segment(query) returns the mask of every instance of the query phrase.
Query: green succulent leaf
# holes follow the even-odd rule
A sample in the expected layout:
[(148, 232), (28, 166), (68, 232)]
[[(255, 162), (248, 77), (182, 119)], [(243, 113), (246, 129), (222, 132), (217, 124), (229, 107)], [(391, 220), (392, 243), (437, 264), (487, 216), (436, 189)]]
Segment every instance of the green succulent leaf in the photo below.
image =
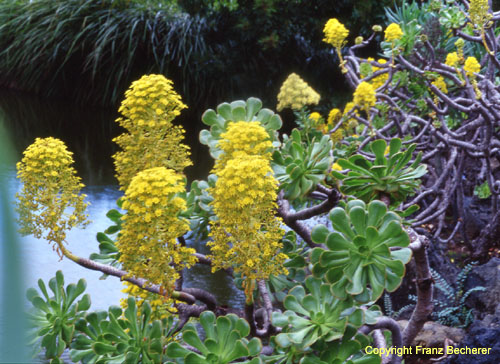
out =
[(409, 244), (409, 236), (403, 228), (401, 218), (396, 214), (388, 210), (383, 202), (375, 200), (366, 205), (362, 200), (352, 200), (344, 207), (335, 207), (330, 214), (330, 218), (334, 231), (327, 233), (326, 227), (315, 227), (315, 243), (326, 245), (327, 249), (319, 248), (313, 249), (310, 256), (314, 274), (332, 284), (332, 291), (335, 296), (342, 299), (350, 295), (358, 302), (364, 303), (377, 300), (382, 294), (385, 289), (391, 291), (398, 287), (405, 273), (405, 266), (411, 258), (411, 250), (407, 248)]
[(228, 130), (227, 129), (229, 122), (237, 122), (244, 121), (248, 122), (255, 121), (259, 121), (269, 134), (274, 146), (279, 146), (279, 142), (277, 130), (281, 128), (282, 124), (281, 118), (271, 110), (267, 109), (262, 109), (262, 102), (256, 98), (252, 97), (244, 101), (240, 100), (230, 103), (223, 103), (218, 106), (215, 111), (211, 109), (207, 110), (202, 116), (202, 122), (211, 128), (208, 130), (201, 130), (199, 138), (200, 142), (209, 147), (211, 156), (216, 160), (220, 155), (221, 151), (217, 146), (221, 134)]
[(90, 309), (90, 297), (86, 294), (76, 303), (77, 298), (82, 295), (86, 287), (86, 282), (82, 279), (76, 284), (72, 283), (64, 287), (64, 276), (61, 271), (57, 271), (56, 276), (49, 281), (49, 287), (53, 294), (52, 297), (47, 291), (45, 283), (41, 280), (38, 281), (38, 285), (42, 293), (43, 297), (39, 295), (36, 289), (30, 288), (27, 292), (27, 297), (33, 306), (28, 316), (30, 321), (30, 325), (35, 329), (33, 336), (41, 338), (39, 342), (41, 347), (45, 348), (45, 356), (49, 359), (57, 360), (63, 352), (71, 343), (75, 334), (75, 323), (84, 316), (86, 310)]
[(298, 130), (293, 129), (290, 137), (284, 134), (283, 139), (282, 147), (280, 151), (275, 151), (273, 155), (273, 169), (276, 177), (285, 193), (285, 197), (292, 201), (297, 199), (301, 200), (314, 190), (317, 184), (325, 180), (334, 159), (330, 155), (330, 151), (332, 147), (332, 142), (328, 136), (324, 135), (317, 139), (313, 137), (312, 141), (303, 140), (303, 138)]
[(373, 141), (369, 146), (374, 155), (371, 159), (359, 154), (353, 156), (348, 159), (340, 159), (336, 161), (344, 170), (348, 170), (346, 174), (333, 171), (334, 176), (342, 181), (341, 192), (348, 195), (352, 195), (366, 202), (383, 197), (388, 197), (391, 203), (391, 207), (396, 208), (419, 188), (420, 183), (419, 179), (427, 172), (426, 166), (420, 163), (421, 159), (421, 152), (416, 156), (413, 162), (409, 165), (417, 144), (409, 145), (405, 151), (401, 153), (402, 141), (398, 138), (392, 138), (388, 150), (386, 141), (382, 139)]
[[(250, 362), (257, 363), (261, 362), (257, 358), (261, 351), (262, 345), (258, 338), (254, 338), (249, 341), (244, 338), (250, 334), (250, 328), (247, 322), (243, 319), (231, 314), (224, 316), (215, 317), (214, 313), (210, 311), (205, 311), (200, 316), (200, 322), (205, 332), (201, 337), (195, 327), (191, 325), (187, 325), (183, 332), (182, 340), (189, 345), (187, 348), (175, 342), (169, 344), (166, 351), (168, 356), (175, 358), (183, 358), (184, 363), (218, 363), (222, 364), (231, 363), (236, 361), (240, 362), (242, 358), (252, 358)], [(189, 347), (195, 348), (198, 352), (190, 351)]]

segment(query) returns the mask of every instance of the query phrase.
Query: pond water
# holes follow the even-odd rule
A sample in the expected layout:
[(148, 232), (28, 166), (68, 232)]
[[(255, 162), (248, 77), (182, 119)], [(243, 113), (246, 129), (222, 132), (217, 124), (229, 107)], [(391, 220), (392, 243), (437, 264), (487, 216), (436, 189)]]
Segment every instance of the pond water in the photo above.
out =
[[(87, 257), (93, 252), (98, 252), (98, 243), (95, 238), (97, 232), (105, 230), (110, 224), (105, 215), (108, 210), (116, 207), (116, 199), (121, 196), (113, 176), (113, 168), (111, 156), (116, 150), (116, 146), (110, 140), (121, 132), (113, 121), (116, 116), (114, 111), (81, 109), (68, 105), (63, 105), (5, 90), (0, 92), (0, 126), (4, 128), (13, 147), (14, 161), (0, 169), (7, 182), (8, 199), (13, 205), (15, 192), (21, 188), (16, 176), (15, 162), (21, 158), (22, 151), (38, 137), (52, 136), (62, 139), (74, 154), (75, 167), (86, 186), (83, 191), (88, 197), (90, 204), (88, 212), (92, 223), (84, 230), (75, 229), (69, 232), (67, 240), (69, 249), (77, 255)], [(86, 292), (91, 294), (92, 304), (91, 309), (106, 309), (109, 305), (118, 304), (120, 299), (125, 296), (121, 292), (122, 284), (117, 278), (111, 277), (101, 281), (101, 273), (88, 270), (66, 259), (60, 261), (58, 256), (46, 242), (29, 237), (18, 237), (24, 277), (26, 287), (36, 287), (39, 277), (46, 281), (54, 276), (58, 269), (64, 273), (66, 283), (75, 282), (84, 277), (88, 283)], [(217, 296), (219, 303), (240, 308), (244, 302), (244, 296), (242, 292), (234, 288), (223, 272), (211, 274), (208, 266), (198, 266), (186, 273), (185, 287), (198, 287), (210, 290)], [(191, 168), (186, 171), (189, 180), (206, 176), (211, 166), (207, 151), (199, 146), (197, 138), (201, 123), (183, 120), (187, 135), (187, 143), (192, 147), (192, 155), (196, 168)], [(204, 242), (188, 242), (201, 252), (207, 252)], [(6, 257), (0, 256), (0, 263)]]

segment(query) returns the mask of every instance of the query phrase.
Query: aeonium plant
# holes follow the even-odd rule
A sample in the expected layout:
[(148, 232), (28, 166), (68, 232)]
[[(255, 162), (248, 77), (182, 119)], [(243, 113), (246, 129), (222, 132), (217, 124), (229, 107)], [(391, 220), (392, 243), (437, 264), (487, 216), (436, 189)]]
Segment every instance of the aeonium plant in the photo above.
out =
[(366, 202), (376, 199), (385, 199), (393, 206), (397, 206), (411, 195), (415, 194), (420, 184), (420, 178), (427, 172), (426, 165), (421, 163), (422, 154), (418, 153), (412, 162), (416, 144), (409, 145), (406, 150), (402, 151), (402, 141), (398, 138), (392, 138), (388, 146), (385, 140), (379, 139), (371, 142), (369, 146), (374, 156), (368, 157), (359, 153), (347, 159), (341, 159), (337, 160), (338, 165), (348, 172), (344, 173), (333, 170), (332, 174), (342, 182), (340, 189), (345, 195), (352, 195)]
[[(497, 157), (498, 131), (494, 128), (495, 100), (499, 92), (497, 82), (483, 67), (484, 61), (494, 69), (499, 66), (486, 49), (474, 56), (475, 49), (483, 47), (482, 37), (489, 37), (484, 20), (500, 17), (472, 6), (476, 13), (466, 17), (473, 25), (463, 43), (445, 40), (457, 49), (445, 57), (428, 49), (443, 45), (443, 37), (422, 33), (428, 28), (438, 33), (439, 21), (405, 34), (410, 27), (392, 21), (384, 33), (387, 53), (384, 61), (372, 61), (356, 57), (354, 52), (375, 38), (358, 40), (356, 45), (342, 53), (348, 31), (338, 22), (329, 22), (326, 39), (343, 57), (341, 67), (355, 91), (353, 104), (343, 116), (360, 135), (348, 158), (336, 161), (343, 171), (333, 171), (339, 187), (326, 178), (332, 168), (333, 144), (328, 136), (308, 139), (298, 130), (280, 140), (277, 133), (281, 125), (280, 117), (255, 98), (220, 105), (204, 114), (203, 120), (210, 128), (200, 134), (201, 143), (208, 145), (215, 160), (214, 175), (207, 183), (196, 182), (190, 192), (185, 192), (182, 166), (187, 165), (187, 146), (179, 148), (183, 155), (166, 173), (176, 181), (176, 189), (170, 193), (178, 208), (169, 217), (185, 226), (180, 233), (153, 241), (149, 237), (165, 233), (169, 223), (146, 224), (141, 221), (163, 221), (163, 214), (171, 210), (169, 199), (157, 201), (152, 193), (147, 194), (127, 210), (124, 222), (134, 217), (134, 233), (123, 241), (123, 228), (117, 232), (116, 256), (130, 255), (126, 266), (120, 257), (113, 266), (72, 255), (66, 250), (61, 252), (78, 264), (124, 280), (161, 297), (170, 314), (180, 319), (175, 343), (154, 344), (152, 360), (180, 363), (232, 362), (271, 363), (378, 363), (381, 358), (368, 355), (363, 349), (368, 345), (384, 345), (367, 335), (375, 329), (388, 330), (393, 345), (410, 345), (432, 310), (432, 282), (426, 254), (427, 237), (416, 232), (423, 224), (438, 218), (439, 229), (430, 232), (439, 237), (449, 219), (445, 219), (450, 202), (467, 182), (468, 172), (459, 161), (468, 158), (484, 166), (481, 182), (486, 181), (491, 192), (492, 206), (499, 201), (495, 181), (499, 177), (489, 163)], [(156, 94), (154, 100), (159, 109), (138, 114), (131, 109), (127, 121), (132, 126), (130, 136), (120, 140), (129, 153), (138, 153), (144, 132), (172, 156), (177, 150), (162, 128), (167, 117), (169, 128), (174, 115), (159, 107), (170, 100)], [(417, 294), (420, 302), (403, 333), (396, 322), (382, 316), (374, 302), (385, 292), (392, 292), (400, 286), (406, 272), (405, 266), (413, 258), (415, 262)], [(214, 271), (221, 270), (230, 281), (240, 281), (246, 300), (241, 306), (226, 307), (207, 289), (187, 287), (183, 279), (183, 264), (187, 259), (191, 265), (204, 264)], [(146, 164), (159, 196), (169, 184), (158, 178), (158, 169), (166, 166)], [(410, 222), (397, 210), (418, 203), (423, 210)], [(118, 349), (100, 345), (89, 335), (84, 350), (99, 349), (99, 354)], [(445, 117), (451, 107), (463, 119), (450, 130)], [(328, 222), (312, 229), (303, 221), (326, 214)], [(203, 242), (194, 240), (208, 231), (208, 256), (196, 250)], [(139, 180), (131, 185), (141, 194), (150, 188)], [(359, 64), (370, 62), (372, 71), (359, 76)], [(126, 355), (137, 363), (138, 344)], [(125, 171), (133, 171), (126, 158), (120, 158)], [(160, 279), (170, 268), (177, 271), (167, 280)], [(189, 323), (201, 322), (205, 336)], [(490, 236), (493, 230), (487, 228), (478, 243)], [(150, 329), (157, 335), (157, 324), (138, 326)], [(142, 107), (141, 91), (132, 104)], [(149, 245), (134, 245), (138, 239), (148, 239)], [(172, 254), (177, 250), (187, 252), (188, 257)], [(350, 143), (339, 135), (337, 145)], [(499, 42), (488, 38), (488, 48)], [(388, 359), (394, 364), (401, 360), (396, 357)], [(160, 338), (170, 337), (164, 329)], [(156, 256), (164, 257), (157, 265)]]

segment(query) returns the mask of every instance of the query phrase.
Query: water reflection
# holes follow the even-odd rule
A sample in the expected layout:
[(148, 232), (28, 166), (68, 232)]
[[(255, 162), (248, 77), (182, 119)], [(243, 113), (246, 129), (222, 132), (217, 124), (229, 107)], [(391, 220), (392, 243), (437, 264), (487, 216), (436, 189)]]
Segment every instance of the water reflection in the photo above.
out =
[[(0, 120), (13, 144), (16, 160), (20, 159), (24, 149), (33, 142), (35, 138), (52, 136), (62, 139), (74, 154), (75, 167), (86, 186), (83, 193), (87, 194), (90, 204), (88, 212), (92, 223), (84, 230), (75, 229), (68, 234), (69, 249), (79, 256), (87, 257), (93, 252), (98, 252), (98, 243), (95, 238), (97, 232), (105, 230), (110, 223), (105, 215), (108, 210), (116, 207), (115, 201), (121, 194), (116, 185), (111, 156), (116, 150), (115, 144), (111, 142), (112, 138), (120, 133), (119, 127), (112, 121), (116, 116), (115, 112), (96, 109), (78, 109), (68, 104), (58, 104), (10, 91), (0, 90)], [(61, 260), (46, 242), (23, 236), (20, 241), (27, 287), (36, 287), (39, 277), (46, 281), (54, 276), (57, 270), (62, 270), (65, 276), (66, 283), (75, 282), (83, 276), (87, 281), (87, 291), (92, 297), (92, 309), (103, 309), (112, 304), (118, 304), (123, 294), (119, 291), (123, 288), (120, 281), (113, 277), (100, 281), (101, 273), (88, 270), (75, 264), (67, 259)], [(207, 289), (213, 292), (222, 304), (240, 307), (245, 302), (242, 292), (234, 288), (230, 279), (222, 272), (211, 274), (209, 267), (198, 266), (186, 273), (185, 283), (186, 287), (198, 287)], [(207, 174), (211, 167), (210, 159), (206, 150), (199, 144), (197, 135), (201, 127), (198, 123), (190, 122), (194, 117), (186, 113), (183, 120), (187, 132), (186, 141), (191, 147), (195, 167), (187, 170), (188, 179), (201, 178)], [(15, 164), (0, 170), (0, 173), (7, 174), (9, 197), (13, 203), (15, 193), (21, 188), (15, 177)], [(204, 242), (187, 242), (203, 252)]]

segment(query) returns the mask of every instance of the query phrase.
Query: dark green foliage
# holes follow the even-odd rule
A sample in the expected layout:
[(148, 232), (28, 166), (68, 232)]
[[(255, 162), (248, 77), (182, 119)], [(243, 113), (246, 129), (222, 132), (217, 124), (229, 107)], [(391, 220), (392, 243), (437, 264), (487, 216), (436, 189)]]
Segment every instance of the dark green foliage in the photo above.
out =
[[(391, 298), (389, 294), (385, 293), (383, 298), (384, 300), (384, 311), (385, 315), (394, 319), (398, 319), (401, 314), (406, 311), (415, 307), (415, 303), (411, 304), (408, 304), (402, 307), (398, 310), (394, 311)], [(410, 301), (412, 301), (416, 302), (417, 300), (416, 296), (410, 295), (408, 297)]]
[(288, 291), (299, 284), (303, 284), (307, 275), (308, 254), (308, 249), (302, 244), (297, 244), (297, 237), (295, 231), (288, 231), (282, 239), (283, 246), (282, 253), (286, 254), (289, 258), (284, 265), (288, 271), (287, 275), (282, 274), (278, 276), (271, 275), (269, 279), (269, 286), (274, 295), (279, 302), (283, 302)]
[(60, 96), (67, 92), (80, 103), (106, 104), (118, 101), (132, 80), (145, 73), (156, 72), (169, 74), (169, 70), (182, 73), (188, 77), (197, 73), (193, 68), (187, 72), (186, 66), (196, 54), (206, 53), (207, 48), (202, 35), (207, 27), (206, 21), (181, 12), (174, 6), (162, 1), (121, 1), (105, 0), (99, 1), (77, 0), (55, 1), (51, 0), (21, 1), (0, 3), (0, 36), (1, 42), (0, 72), (5, 83), (15, 82), (15, 87), (49, 96)]
[(172, 1), (152, 0), (34, 0), (0, 1), (0, 80), (6, 85), (48, 96), (63, 96), (83, 104), (107, 105), (118, 102), (130, 82), (147, 73), (161, 73), (174, 80), (189, 105), (199, 111), (220, 100), (240, 98), (252, 94), (260, 96), (273, 107), (280, 83), (295, 69), (309, 69), (303, 76), (322, 93), (338, 93), (338, 83), (342, 82), (340, 73), (335, 66), (336, 57), (322, 40), (324, 23), (331, 17), (339, 17), (350, 29), (353, 38), (359, 29), (366, 35), (372, 24), (382, 22), (383, 8), (393, 4), (391, 0), (376, 1), (272, 0), (211, 1), (199, 0)]
[(182, 216), (188, 219), (190, 223), (190, 238), (205, 240), (208, 236), (208, 231), (209, 223), (215, 216), (211, 202), (213, 201), (213, 197), (208, 192), (208, 188), (214, 188), (218, 176), (210, 174), (205, 182), (196, 180), (191, 183), (191, 188), (185, 195), (187, 206), (187, 210), (181, 214)]
[[(122, 225), (121, 217), (124, 216), (117, 209), (112, 209), (107, 212), (106, 217), (112, 221), (113, 225), (109, 226), (104, 232), (97, 232), (96, 238), (99, 243), (99, 253), (92, 253), (89, 258), (100, 263), (107, 264), (116, 267), (120, 266), (118, 260), (120, 256), (119, 250), (116, 246), (115, 241), (111, 236), (120, 232)], [(117, 204), (120, 209), (121, 207), (121, 199), (118, 199)], [(103, 275), (103, 279), (108, 276)]]
[(446, 299), (445, 301), (436, 301), (435, 304), (437, 309), (433, 312), (434, 319), (441, 324), (456, 327), (466, 327), (472, 322), (474, 318), (472, 310), (467, 307), (465, 301), (473, 292), (484, 291), (485, 287), (480, 286), (472, 288), (466, 291), (464, 290), (466, 278), (476, 263), (468, 263), (462, 270), (457, 277), (455, 287), (451, 286), (439, 273), (432, 269), (430, 270), (435, 283), (435, 287), (445, 295)]

